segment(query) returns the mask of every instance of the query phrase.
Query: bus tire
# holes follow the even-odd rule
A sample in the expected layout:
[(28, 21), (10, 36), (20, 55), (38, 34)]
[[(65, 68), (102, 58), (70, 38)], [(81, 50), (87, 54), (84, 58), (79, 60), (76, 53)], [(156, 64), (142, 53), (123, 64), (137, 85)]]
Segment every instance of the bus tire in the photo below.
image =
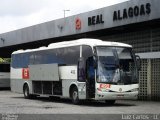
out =
[(115, 100), (105, 100), (105, 103), (108, 105), (113, 105), (115, 102)]
[(71, 92), (71, 96), (72, 102), (73, 104), (78, 105), (80, 102), (78, 95), (78, 91), (77, 87), (73, 87)]
[(31, 97), (31, 95), (29, 93), (29, 88), (27, 84), (25, 84), (23, 90), (24, 98), (26, 99), (30, 99)]

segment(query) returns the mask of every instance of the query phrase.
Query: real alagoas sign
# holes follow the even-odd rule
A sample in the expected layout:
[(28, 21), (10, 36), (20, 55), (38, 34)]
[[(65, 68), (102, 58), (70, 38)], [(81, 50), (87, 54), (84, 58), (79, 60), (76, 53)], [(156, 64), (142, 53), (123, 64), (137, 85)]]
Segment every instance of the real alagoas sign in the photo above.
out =
[(151, 4), (150, 3), (146, 3), (146, 4), (137, 5), (132, 7), (126, 8), (125, 8), (122, 10), (114, 11), (113, 16), (113, 21), (116, 21), (126, 19), (140, 16), (149, 15), (151, 12)]
[(88, 26), (99, 24), (103, 24), (104, 23), (103, 16), (101, 13), (100, 15), (96, 15), (94, 16), (88, 17)]
[[(132, 6), (127, 7), (129, 8), (125, 8), (121, 10), (117, 10), (113, 11), (113, 19), (114, 23), (116, 21), (129, 19), (130, 18), (139, 17), (143, 16), (148, 15), (150, 14), (152, 10), (151, 9), (151, 3), (145, 3), (143, 4)], [(93, 26), (101, 24), (105, 24), (104, 23), (107, 18), (106, 17), (105, 19), (103, 14), (97, 14), (99, 15), (89, 16), (88, 19), (88, 26)]]
[(120, 26), (126, 25), (143, 22), (152, 20), (156, 19), (160, 19), (160, 10), (159, 3), (160, 5), (160, 0), (131, 0), (133, 1), (129, 1), (111, 6), (99, 9), (85, 13), (81, 15), (77, 15), (74, 20), (75, 20), (75, 26), (74, 26), (76, 34), (77, 33), (84, 33), (90, 31), (100, 30), (103, 29), (107, 29)]

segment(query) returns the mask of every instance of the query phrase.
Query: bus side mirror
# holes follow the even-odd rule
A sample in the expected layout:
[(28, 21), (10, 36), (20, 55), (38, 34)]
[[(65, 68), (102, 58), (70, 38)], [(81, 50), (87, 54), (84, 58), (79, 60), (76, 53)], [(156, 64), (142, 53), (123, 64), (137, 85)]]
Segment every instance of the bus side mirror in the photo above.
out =
[(141, 60), (139, 56), (137, 55), (136, 54), (136, 58), (137, 66), (138, 70), (141, 70)]

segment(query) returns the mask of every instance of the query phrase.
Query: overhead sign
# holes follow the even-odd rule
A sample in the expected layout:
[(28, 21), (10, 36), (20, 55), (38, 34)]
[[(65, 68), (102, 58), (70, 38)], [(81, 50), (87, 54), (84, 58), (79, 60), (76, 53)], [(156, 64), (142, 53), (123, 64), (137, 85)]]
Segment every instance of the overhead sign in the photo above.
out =
[(81, 20), (78, 18), (76, 18), (75, 22), (75, 26), (76, 30), (80, 30), (81, 28)]
[(126, 8), (122, 10), (120, 10), (114, 11), (113, 16), (113, 21), (116, 21), (126, 19), (140, 16), (149, 15), (151, 12), (151, 4), (149, 3), (145, 3), (147, 4), (142, 4), (138, 6), (138, 5), (132, 7)]
[(103, 16), (101, 13), (100, 15), (99, 15), (88, 17), (88, 26), (99, 24), (103, 24), (104, 23)]

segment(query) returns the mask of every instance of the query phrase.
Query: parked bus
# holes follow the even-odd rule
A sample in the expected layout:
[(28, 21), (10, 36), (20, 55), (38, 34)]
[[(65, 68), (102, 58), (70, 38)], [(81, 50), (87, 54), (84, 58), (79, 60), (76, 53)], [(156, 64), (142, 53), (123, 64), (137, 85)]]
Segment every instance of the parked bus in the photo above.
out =
[(39, 95), (58, 96), (62, 98), (71, 98), (74, 104), (78, 104), (82, 100), (88, 99), (95, 100), (103, 100), (107, 103), (114, 104), (115, 100), (122, 99), (137, 99), (139, 85), (138, 84), (138, 71), (139, 63), (136, 56), (132, 51), (132, 47), (126, 44), (115, 42), (107, 42), (95, 39), (81, 39), (77, 40), (49, 44), (48, 47), (42, 47), (35, 49), (25, 50), (21, 50), (13, 52), (11, 57), (12, 61), (11, 66), (11, 91), (16, 92), (23, 93), (25, 98), (30, 98), (33, 96)]
[(10, 86), (10, 63), (7, 63), (3, 62), (5, 63), (0, 63), (0, 89), (3, 88), (9, 88)]

